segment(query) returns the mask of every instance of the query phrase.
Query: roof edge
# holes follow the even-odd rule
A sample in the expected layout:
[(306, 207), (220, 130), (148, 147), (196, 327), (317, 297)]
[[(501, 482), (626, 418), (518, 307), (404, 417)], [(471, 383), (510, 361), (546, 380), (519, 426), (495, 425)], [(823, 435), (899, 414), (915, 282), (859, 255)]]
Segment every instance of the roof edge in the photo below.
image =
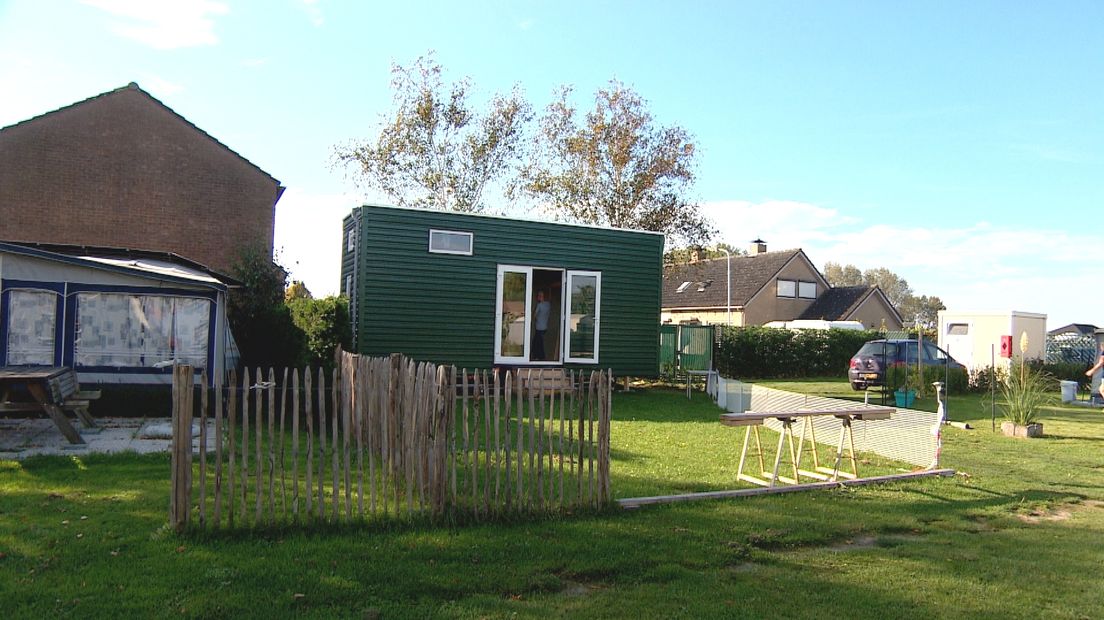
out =
[[(198, 126), (132, 81), (126, 85), (44, 112), (7, 126), (0, 127), (0, 132), (25, 125), (60, 112), (66, 111), (99, 99), (130, 90), (140, 93), (166, 110), (204, 136), (274, 182), (278, 186), (282, 187), (281, 182), (266, 171)], [(277, 202), (282, 194), (281, 190), (277, 195)]]

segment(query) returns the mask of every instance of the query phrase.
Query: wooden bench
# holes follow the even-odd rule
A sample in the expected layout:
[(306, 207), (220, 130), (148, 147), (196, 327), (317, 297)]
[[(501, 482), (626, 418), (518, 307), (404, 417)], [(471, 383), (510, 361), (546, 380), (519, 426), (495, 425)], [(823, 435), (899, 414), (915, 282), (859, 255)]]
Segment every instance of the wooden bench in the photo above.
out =
[[(101, 397), (101, 390), (80, 390), (76, 372), (71, 368), (27, 367), (7, 367), (0, 370), (0, 381), (4, 388), (0, 405), (0, 412), (46, 412), (71, 443), (84, 443), (65, 417), (65, 412), (72, 412), (86, 428), (99, 428), (89, 413), (90, 402)], [(31, 401), (10, 401), (12, 387), (23, 386), (35, 400)]]

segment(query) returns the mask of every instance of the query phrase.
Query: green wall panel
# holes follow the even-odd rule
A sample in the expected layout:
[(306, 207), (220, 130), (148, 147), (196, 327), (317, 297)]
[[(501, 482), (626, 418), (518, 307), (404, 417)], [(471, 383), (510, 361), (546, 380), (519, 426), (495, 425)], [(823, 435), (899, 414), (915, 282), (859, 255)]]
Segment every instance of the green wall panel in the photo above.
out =
[[(663, 236), (656, 234), (435, 211), (367, 206), (356, 209), (346, 220), (344, 229), (357, 228), (355, 251), (349, 252), (343, 235), (342, 283), (350, 273), (356, 278), (353, 302), (357, 351), (378, 356), (399, 351), (415, 358), (470, 367), (492, 367), (497, 265), (504, 264), (602, 272), (602, 285), (599, 365), (620, 375), (653, 376), (658, 373), (658, 341), (661, 291)], [(430, 228), (470, 232), (474, 235), (472, 256), (432, 254), (426, 250)]]

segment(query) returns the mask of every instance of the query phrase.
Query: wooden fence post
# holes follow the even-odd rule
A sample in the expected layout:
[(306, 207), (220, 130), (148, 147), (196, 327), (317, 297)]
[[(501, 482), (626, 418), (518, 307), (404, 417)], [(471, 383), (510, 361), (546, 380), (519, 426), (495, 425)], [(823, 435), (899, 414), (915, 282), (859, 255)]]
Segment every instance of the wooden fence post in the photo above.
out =
[(192, 366), (174, 366), (173, 387), (173, 449), (171, 461), (171, 469), (172, 495), (170, 505), (170, 522), (175, 531), (181, 532), (187, 527), (190, 513), (192, 453), (191, 448), (192, 438), (191, 434), (194, 380)]

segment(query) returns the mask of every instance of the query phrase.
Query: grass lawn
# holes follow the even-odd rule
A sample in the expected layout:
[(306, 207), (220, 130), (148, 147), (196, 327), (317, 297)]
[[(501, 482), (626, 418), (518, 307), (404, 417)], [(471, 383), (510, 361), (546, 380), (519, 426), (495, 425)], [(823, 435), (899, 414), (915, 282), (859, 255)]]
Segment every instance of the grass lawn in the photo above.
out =
[[(979, 397), (963, 396), (950, 401), (950, 418), (975, 424), (977, 430), (944, 429), (943, 463), (961, 472), (956, 477), (833, 491), (650, 507), (634, 511), (455, 527), (415, 523), (393, 523), (315, 531), (176, 537), (164, 531), (169, 493), (169, 464), (167, 455), (54, 457), (0, 462), (0, 614), (3, 618), (84, 617), (521, 617), (672, 617), (1083, 618), (1104, 617), (1104, 591), (1098, 578), (1104, 538), (1104, 418), (1100, 411), (1055, 406), (1043, 415), (1047, 438), (1017, 441), (989, 431), (989, 412)], [(738, 431), (717, 424), (718, 411), (700, 392), (689, 402), (679, 390), (655, 389), (615, 395), (612, 437), (613, 489), (617, 497), (733, 487)], [(854, 396), (845, 382), (832, 381), (771, 382), (770, 386), (835, 396)]]

